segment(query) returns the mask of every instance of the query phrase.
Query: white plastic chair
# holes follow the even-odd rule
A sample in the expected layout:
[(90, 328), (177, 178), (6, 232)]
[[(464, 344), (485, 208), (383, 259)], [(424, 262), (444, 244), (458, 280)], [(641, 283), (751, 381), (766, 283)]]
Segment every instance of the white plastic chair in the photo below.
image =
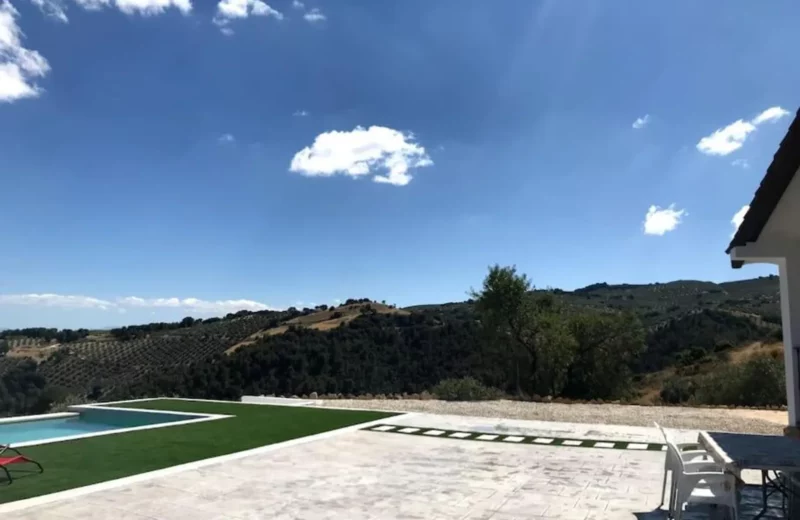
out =
[(738, 520), (738, 505), (737, 478), (734, 474), (718, 471), (719, 466), (715, 464), (701, 461), (693, 462), (685, 462), (681, 457), (676, 445), (670, 442), (667, 445), (668, 453), (672, 452), (673, 458), (678, 461), (678, 468), (673, 474), (674, 483), (670, 503), (671, 517), (677, 520), (682, 520), (684, 505), (694, 503), (725, 506), (731, 509), (733, 520)]
[(717, 467), (713, 470), (722, 472), (723, 468), (715, 463), (708, 452), (704, 450), (696, 443), (675, 443), (664, 428), (654, 422), (655, 426), (659, 429), (667, 446), (671, 445), (675, 448), (674, 452), (668, 449), (666, 454), (664, 472), (664, 476), (662, 486), (662, 495), (661, 502), (659, 507), (664, 505), (666, 497), (667, 480), (668, 474), (671, 474), (671, 483), (669, 511), (670, 516), (673, 516), (674, 512), (672, 507), (676, 484), (676, 475), (680, 468), (680, 462), (689, 463), (702, 462), (706, 465), (712, 465)]

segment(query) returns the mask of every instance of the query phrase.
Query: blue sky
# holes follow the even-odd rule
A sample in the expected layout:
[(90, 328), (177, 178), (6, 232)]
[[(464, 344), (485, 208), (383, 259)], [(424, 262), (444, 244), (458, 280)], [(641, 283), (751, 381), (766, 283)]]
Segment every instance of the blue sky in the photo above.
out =
[(772, 273), (768, 266), (732, 270), (724, 251), (734, 229), (732, 218), (749, 202), (797, 107), (800, 72), (796, 65), (798, 2), (787, 1), (574, 2), (517, 0), (294, 1), (225, 0), (219, 3), (184, 0), (0, 0), (0, 252), (0, 326), (98, 327), (215, 314), (232, 310), (329, 303), (350, 297), (369, 297), (402, 305), (461, 300), (470, 287), (479, 285), (489, 263), (515, 264), (538, 285), (571, 289), (600, 281), (642, 283), (680, 279), (730, 280)]

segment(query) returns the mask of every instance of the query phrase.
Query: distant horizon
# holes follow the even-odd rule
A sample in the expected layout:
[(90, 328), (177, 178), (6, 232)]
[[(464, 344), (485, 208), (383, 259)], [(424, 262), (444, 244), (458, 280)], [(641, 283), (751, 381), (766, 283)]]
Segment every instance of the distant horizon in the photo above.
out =
[[(82, 329), (94, 331), (105, 331), (126, 326), (139, 325), (150, 323), (175, 323), (186, 317), (197, 319), (222, 318), (228, 314), (247, 309), (231, 310), (222, 314), (202, 314), (180, 313), (177, 309), (172, 309), (172, 319), (152, 319), (148, 320), (119, 322), (115, 325), (107, 325), (99, 327), (80, 325), (59, 325), (27, 324), (19, 326), (0, 326), (0, 331), (30, 328)], [(560, 290), (571, 293), (584, 288), (604, 283), (610, 286), (634, 286), (663, 285), (681, 282), (713, 283), (719, 285), (768, 278), (777, 278), (777, 272), (762, 275), (730, 279), (721, 281), (686, 278), (661, 282), (637, 283), (601, 281), (569, 289), (558, 287), (533, 285), (535, 290)], [(384, 298), (374, 298), (363, 295), (356, 295), (341, 299), (336, 299), (333, 303), (325, 302), (304, 302), (300, 301), (282, 308), (266, 309), (260, 309), (252, 311), (264, 310), (279, 311), (294, 307), (300, 310), (304, 308), (314, 308), (320, 305), (338, 306), (350, 298), (369, 298), (376, 303), (385, 300), (387, 305), (395, 305), (399, 308), (406, 308), (431, 305), (439, 305), (466, 302), (469, 298), (466, 290), (462, 299), (447, 299), (440, 301), (434, 301), (401, 305)], [(64, 308), (64, 312), (79, 310)], [(746, 268), (733, 271), (745, 272)], [(114, 312), (105, 308), (104, 312)], [(480, 286), (480, 281), (473, 286)], [(123, 315), (128, 315), (126, 311)]]

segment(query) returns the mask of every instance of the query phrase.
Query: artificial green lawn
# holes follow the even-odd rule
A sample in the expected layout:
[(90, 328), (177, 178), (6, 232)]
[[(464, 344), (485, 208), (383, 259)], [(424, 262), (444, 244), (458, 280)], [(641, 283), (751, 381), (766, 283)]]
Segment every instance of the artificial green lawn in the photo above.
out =
[(46, 471), (40, 475), (22, 475), (10, 485), (0, 485), (0, 503), (8, 502), (119, 478), (189, 462), (245, 450), (392, 416), (391, 413), (228, 403), (184, 401), (162, 399), (134, 403), (114, 405), (121, 407), (232, 415), (236, 417), (201, 423), (110, 435), (22, 448), (22, 453), (41, 463)]

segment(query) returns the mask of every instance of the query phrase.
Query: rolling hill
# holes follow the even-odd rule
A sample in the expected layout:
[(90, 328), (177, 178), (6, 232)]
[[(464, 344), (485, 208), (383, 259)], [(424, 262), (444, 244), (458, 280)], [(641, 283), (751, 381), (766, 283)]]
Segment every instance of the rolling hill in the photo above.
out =
[[(199, 383), (215, 363), (236, 368), (236, 378), (231, 384), (238, 388), (270, 389), (268, 375), (247, 372), (246, 365), (254, 356), (288, 342), (326, 342), (321, 362), (328, 364), (346, 354), (353, 341), (365, 345), (353, 362), (370, 364), (369, 343), (389, 342), (399, 349), (423, 348), (424, 356), (437, 357), (429, 350), (438, 344), (453, 349), (449, 356), (473, 356), (479, 340), (471, 301), (397, 308), (363, 299), (351, 300), (337, 307), (319, 306), (313, 309), (235, 313), (222, 318), (142, 325), (104, 331), (55, 331), (36, 328), (38, 337), (25, 337), (23, 331), (8, 330), (0, 333), (0, 367), (0, 401), (13, 399), (8, 395), (57, 389), (55, 400), (66, 394), (98, 399), (108, 397), (123, 398), (147, 388), (176, 392), (164, 381), (191, 380)], [(763, 341), (773, 344), (780, 339), (780, 318), (777, 276), (719, 284), (699, 281), (682, 281), (644, 285), (613, 285), (599, 283), (573, 291), (543, 290), (562, 300), (568, 309), (607, 312), (625, 311), (636, 315), (645, 327), (647, 348), (635, 366), (642, 395), (658, 395), (657, 386), (671, 377), (685, 376), (685, 367), (720, 359), (717, 353), (737, 349)], [(401, 351), (381, 360), (403, 373), (406, 353)], [(314, 357), (284, 370), (314, 375)], [(434, 367), (414, 366), (418, 378), (426, 370), (438, 374)], [(11, 380), (25, 379), (25, 389)], [(468, 370), (454, 365), (457, 374)], [(325, 339), (324, 334), (337, 333)]]

